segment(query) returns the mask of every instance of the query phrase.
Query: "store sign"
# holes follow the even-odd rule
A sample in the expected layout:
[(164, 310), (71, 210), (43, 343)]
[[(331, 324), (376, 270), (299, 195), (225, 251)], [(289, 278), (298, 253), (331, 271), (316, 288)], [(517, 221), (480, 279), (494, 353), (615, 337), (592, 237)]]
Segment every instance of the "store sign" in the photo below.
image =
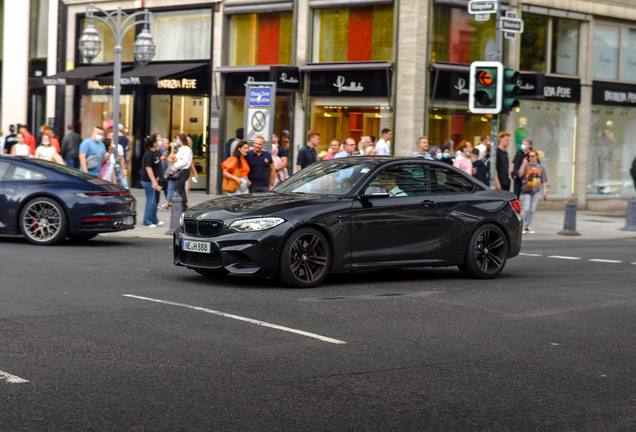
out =
[(516, 84), (520, 90), (518, 97), (524, 99), (544, 99), (545, 75), (536, 73), (522, 73)]
[(545, 82), (543, 90), (543, 93), (545, 100), (575, 103), (579, 103), (581, 99), (581, 89), (580, 80), (576, 79), (545, 77)]
[(593, 83), (592, 96), (592, 104), (597, 105), (608, 105), (632, 107), (636, 106), (636, 86), (632, 85), (594, 81)]
[(113, 89), (114, 87), (113, 85), (101, 84), (99, 80), (88, 80), (87, 83), (87, 88), (90, 90), (104, 90)]
[(164, 89), (197, 89), (197, 79), (191, 79), (183, 78), (181, 79), (165, 79), (159, 80), (157, 84), (157, 88)]
[(301, 76), (298, 67), (287, 67), (271, 66), (269, 75), (269, 80), (277, 83), (277, 91), (300, 91)]
[(43, 78), (42, 81), (45, 86), (50, 86), (48, 85), (55, 86), (59, 86), (57, 85), (63, 86), (67, 85), (67, 82), (65, 78)]
[(358, 70), (356, 71), (312, 71), (310, 74), (310, 95), (315, 96), (373, 96), (388, 97), (389, 93), (388, 89), (390, 74), (387, 70)]
[(141, 85), (141, 78), (139, 77), (122, 77), (120, 80), (121, 85)]

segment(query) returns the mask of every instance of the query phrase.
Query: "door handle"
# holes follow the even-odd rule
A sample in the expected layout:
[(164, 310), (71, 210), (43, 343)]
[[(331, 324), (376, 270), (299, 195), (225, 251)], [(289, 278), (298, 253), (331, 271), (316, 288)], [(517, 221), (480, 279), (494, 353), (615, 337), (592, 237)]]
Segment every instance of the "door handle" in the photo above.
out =
[(432, 208), (436, 207), (436, 202), (434, 201), (429, 200), (425, 200), (423, 201), (422, 201), (421, 205), (426, 208)]

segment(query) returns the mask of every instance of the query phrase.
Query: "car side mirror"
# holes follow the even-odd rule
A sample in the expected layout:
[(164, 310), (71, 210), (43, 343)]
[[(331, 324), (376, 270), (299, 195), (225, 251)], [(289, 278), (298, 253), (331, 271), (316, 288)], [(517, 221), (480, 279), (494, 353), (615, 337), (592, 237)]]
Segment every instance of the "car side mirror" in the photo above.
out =
[(377, 186), (369, 186), (364, 192), (361, 196), (361, 197), (368, 198), (389, 197), (389, 193), (387, 189), (383, 187)]

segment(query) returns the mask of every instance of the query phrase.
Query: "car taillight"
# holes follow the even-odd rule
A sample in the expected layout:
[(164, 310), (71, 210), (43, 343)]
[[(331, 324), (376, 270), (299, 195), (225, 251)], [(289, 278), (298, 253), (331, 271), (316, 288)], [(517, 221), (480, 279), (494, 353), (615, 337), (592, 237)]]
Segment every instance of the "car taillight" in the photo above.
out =
[(510, 204), (513, 209), (515, 213), (520, 214), (521, 211), (519, 202), (518, 200), (514, 200), (510, 202)]
[(77, 196), (83, 198), (113, 198), (119, 196), (131, 195), (129, 191), (120, 191), (118, 192), (94, 192), (76, 193)]

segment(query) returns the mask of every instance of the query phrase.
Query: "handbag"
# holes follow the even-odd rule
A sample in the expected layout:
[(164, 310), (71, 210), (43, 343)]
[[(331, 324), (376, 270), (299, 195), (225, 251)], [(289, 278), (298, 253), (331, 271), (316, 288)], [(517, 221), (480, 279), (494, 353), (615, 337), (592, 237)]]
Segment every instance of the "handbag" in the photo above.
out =
[[(239, 188), (239, 184), (235, 180), (225, 177), (224, 178), (222, 184), (222, 190), (226, 192), (231, 193), (236, 192)], [(237, 162), (237, 166), (232, 174), (233, 175), (237, 177), (240, 177), (240, 169)]]
[(533, 191), (533, 186), (526, 184), (521, 187), (521, 193), (524, 194), (531, 194)]

